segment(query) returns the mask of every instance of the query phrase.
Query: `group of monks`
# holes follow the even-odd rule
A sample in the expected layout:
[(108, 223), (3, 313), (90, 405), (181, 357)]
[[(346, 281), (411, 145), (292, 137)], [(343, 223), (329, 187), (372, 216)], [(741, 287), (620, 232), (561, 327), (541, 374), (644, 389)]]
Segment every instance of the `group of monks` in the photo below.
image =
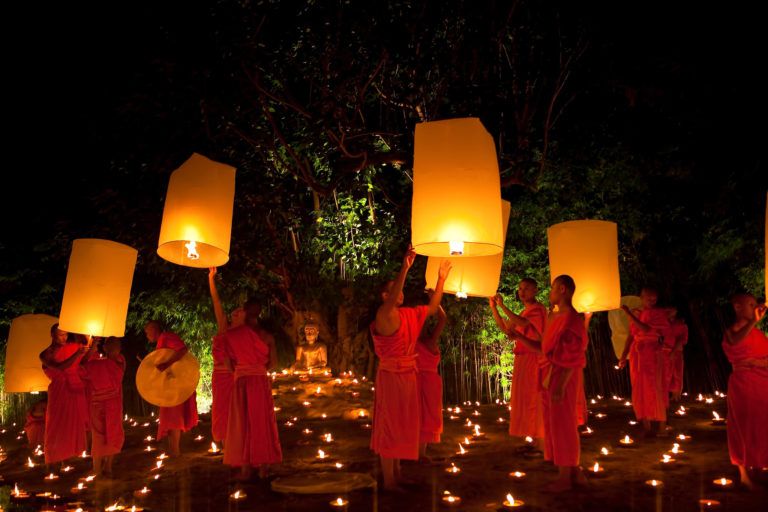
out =
[[(578, 313), (571, 304), (577, 285), (568, 274), (555, 277), (549, 295), (549, 309), (537, 301), (537, 282), (527, 277), (519, 283), (518, 295), (525, 308), (518, 314), (512, 312), (498, 295), (489, 299), (492, 316), (499, 327), (514, 343), (515, 362), (511, 385), (509, 434), (513, 436), (538, 438), (545, 459), (554, 463), (560, 473), (548, 489), (557, 493), (587, 482), (580, 466), (580, 439), (578, 426), (586, 421), (583, 374), (586, 361), (588, 316)], [(428, 305), (403, 307), (403, 285), (417, 254), (409, 247), (398, 276), (381, 287), (381, 301), (370, 329), (378, 361), (371, 447), (379, 456), (384, 489), (398, 491), (403, 483), (400, 460), (427, 460), (427, 444), (439, 442), (442, 431), (442, 382), (437, 370), (440, 360), (439, 337), (447, 318), (440, 305), (445, 281), (452, 267), (448, 259), (442, 262)], [(125, 366), (118, 339), (94, 340), (64, 332), (54, 325), (51, 330), (52, 343), (39, 357), (50, 380), (47, 402), (35, 405), (28, 416), (27, 431), (31, 445), (44, 444), (46, 464), (61, 462), (86, 452), (88, 431), (95, 473), (111, 477), (113, 456), (120, 452), (124, 441), (121, 385)], [(265, 478), (271, 465), (282, 461), (269, 370), (277, 366), (275, 338), (259, 325), (260, 307), (256, 301), (249, 301), (226, 317), (216, 287), (216, 268), (209, 269), (209, 283), (218, 330), (212, 341), (213, 367), (212, 437), (224, 446), (224, 464), (240, 469), (237, 478), (250, 479), (253, 467)], [(728, 390), (728, 444), (732, 462), (739, 467), (742, 483), (751, 488), (750, 468), (768, 467), (768, 339), (756, 326), (767, 310), (750, 295), (740, 294), (732, 299), (736, 320), (725, 332), (723, 348), (733, 367)], [(687, 340), (687, 328), (673, 310), (657, 307), (658, 293), (649, 287), (641, 291), (642, 309), (626, 311), (632, 326), (620, 363), (621, 368), (629, 361), (634, 411), (649, 435), (666, 435), (666, 411), (671, 397), (679, 397), (682, 387), (682, 348)], [(198, 424), (195, 394), (181, 404), (159, 409), (158, 440), (168, 436), (170, 454), (178, 457), (181, 434)], [(173, 357), (156, 367), (164, 372), (188, 350), (181, 338), (153, 320), (144, 329), (148, 341), (174, 351)], [(424, 329), (428, 316), (439, 319), (430, 334)], [(651, 421), (660, 422), (657, 434), (652, 434)]]

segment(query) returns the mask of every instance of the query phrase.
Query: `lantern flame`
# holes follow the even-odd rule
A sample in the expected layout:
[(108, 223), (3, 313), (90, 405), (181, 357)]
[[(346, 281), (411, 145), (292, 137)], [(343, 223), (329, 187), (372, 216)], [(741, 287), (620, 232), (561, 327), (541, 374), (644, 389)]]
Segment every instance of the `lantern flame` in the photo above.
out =
[(183, 245), (187, 250), (187, 258), (191, 260), (198, 260), (200, 257), (197, 251), (197, 246), (196, 241), (191, 240)]

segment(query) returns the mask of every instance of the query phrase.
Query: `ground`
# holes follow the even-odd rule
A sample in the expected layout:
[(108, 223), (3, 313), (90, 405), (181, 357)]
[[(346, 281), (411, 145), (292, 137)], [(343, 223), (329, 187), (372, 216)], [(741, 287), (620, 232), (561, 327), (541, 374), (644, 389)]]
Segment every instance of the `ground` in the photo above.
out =
[[(764, 510), (768, 494), (765, 489), (751, 493), (734, 485), (727, 489), (716, 488), (711, 481), (722, 476), (737, 481), (738, 474), (728, 459), (725, 427), (710, 424), (713, 409), (725, 417), (725, 399), (715, 396), (711, 405), (688, 396), (683, 400), (686, 416), (672, 415), (670, 438), (641, 439), (639, 425), (628, 424), (634, 415), (624, 399), (596, 398), (590, 407), (591, 436), (582, 437), (582, 465), (590, 468), (597, 459), (606, 472), (603, 478), (591, 478), (587, 488), (571, 494), (555, 495), (543, 490), (556, 474), (555, 468), (532, 454), (507, 435), (507, 406), (463, 404), (459, 415), (446, 411), (443, 442), (431, 448), (433, 465), (404, 464), (404, 475), (414, 481), (405, 494), (385, 494), (372, 489), (355, 491), (341, 496), (349, 501), (348, 511), (395, 510), (399, 512), (449, 509), (440, 502), (445, 490), (462, 499), (457, 511), (503, 510), (501, 503), (507, 493), (525, 502), (524, 510), (672, 511), (677, 512), (700, 510), (700, 498), (720, 500), (719, 510), (741, 511)], [(140, 506), (153, 511), (171, 512), (236, 510), (303, 511), (331, 510), (329, 503), (337, 495), (284, 495), (271, 491), (268, 482), (235, 483), (219, 455), (210, 455), (210, 417), (202, 414), (200, 426), (184, 436), (182, 458), (165, 460), (162, 469), (152, 471), (163, 445), (145, 438), (157, 434), (154, 418), (132, 418), (126, 422), (126, 445), (116, 462), (115, 479), (91, 481), (82, 493), (75, 495), (69, 490), (89, 474), (90, 460), (80, 459), (70, 462), (74, 469), (49, 484), (44, 478), (47, 473), (41, 461), (18, 437), (21, 426), (6, 425), (0, 440), (6, 459), (0, 466), (5, 485), (0, 502), (7, 510), (53, 510), (55, 502), (38, 499), (32, 504), (22, 504), (7, 497), (14, 484), (32, 494), (48, 490), (63, 496), (55, 510), (67, 510), (63, 503), (78, 500), (85, 511), (97, 511), (115, 503)], [(343, 419), (341, 414), (370, 409), (372, 383), (344, 378), (341, 385), (327, 378), (296, 384), (298, 379), (278, 378), (276, 401), (285, 463), (274, 469), (277, 477), (322, 470), (363, 472), (378, 477), (376, 459), (368, 448), (370, 432), (367, 418)], [(465, 435), (471, 439), (472, 429), (465, 426), (467, 419), (480, 425), (486, 440), (471, 443), (465, 456), (453, 457)], [(673, 469), (661, 469), (658, 460), (675, 442), (685, 451)], [(634, 448), (622, 448), (617, 441), (627, 434), (636, 441)], [(135, 498), (133, 493), (146, 485), (152, 492), (145, 498)], [(663, 481), (662, 489), (652, 489), (644, 483), (652, 478)], [(451, 461), (462, 470), (456, 477), (445, 472)], [(228, 497), (239, 489), (248, 496), (238, 503)], [(332, 461), (317, 462), (318, 449), (326, 450)], [(516, 482), (508, 476), (511, 471), (523, 471), (526, 477)], [(309, 396), (320, 384), (324, 397)], [(334, 442), (326, 443), (320, 436), (331, 432)], [(607, 456), (598, 456), (603, 445), (613, 452)], [(681, 433), (692, 437), (687, 441), (673, 439)], [(33, 468), (26, 467), (27, 457), (38, 464)], [(151, 452), (144, 451), (148, 445), (157, 448)], [(345, 465), (336, 470), (336, 461)]]

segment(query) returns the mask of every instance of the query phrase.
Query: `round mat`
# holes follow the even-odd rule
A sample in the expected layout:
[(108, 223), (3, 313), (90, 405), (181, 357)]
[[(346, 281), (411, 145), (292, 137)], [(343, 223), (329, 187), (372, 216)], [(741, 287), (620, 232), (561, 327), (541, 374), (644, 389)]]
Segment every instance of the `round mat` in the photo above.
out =
[(347, 493), (357, 489), (375, 487), (376, 482), (368, 473), (326, 472), (309, 473), (277, 478), (270, 484), (274, 492), (304, 494), (334, 494)]
[(136, 385), (140, 395), (148, 402), (159, 407), (171, 407), (181, 404), (191, 396), (197, 387), (200, 375), (199, 364), (196, 358), (189, 352), (163, 372), (158, 371), (156, 366), (170, 359), (176, 351), (166, 348), (156, 350), (149, 354), (142, 360), (136, 375)]

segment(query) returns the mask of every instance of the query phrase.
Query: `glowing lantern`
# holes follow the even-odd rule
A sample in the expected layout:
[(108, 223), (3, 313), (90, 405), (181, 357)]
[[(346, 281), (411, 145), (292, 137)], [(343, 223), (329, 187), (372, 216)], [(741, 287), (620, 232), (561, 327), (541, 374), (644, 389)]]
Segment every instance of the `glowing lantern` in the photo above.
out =
[[(504, 252), (490, 256), (468, 257), (451, 257), (452, 267), (444, 286), (444, 292), (454, 294), (461, 299), (469, 296), (480, 297), (490, 297), (496, 294), (500, 277)], [(439, 268), (443, 258), (429, 257), (425, 275), (426, 287), (435, 289), (437, 281)], [(506, 236), (510, 211), (510, 202), (502, 200), (502, 214), (503, 232)]]
[(502, 252), (504, 241), (501, 218), (500, 179), (494, 140), (477, 118), (463, 118), (417, 124), (415, 133), (412, 223), (412, 244), (417, 253), (435, 257), (460, 256), (488, 256)]
[(614, 222), (588, 220), (565, 222), (551, 226), (547, 231), (551, 280), (562, 274), (570, 275), (575, 280), (576, 290), (573, 300), (573, 305), (578, 312), (591, 312), (611, 310), (619, 308), (621, 299), (618, 260), (617, 226)]
[[(626, 340), (630, 330), (630, 326), (628, 317), (624, 311), (620, 309), (616, 309), (608, 312), (608, 321), (611, 332), (611, 339), (617, 359), (620, 358), (625, 346)], [(632, 309), (637, 309), (642, 306), (642, 302), (639, 296), (622, 296), (620, 302), (621, 306), (625, 305)]]
[(138, 251), (126, 245), (102, 239), (78, 239), (73, 242), (60, 315), (60, 328), (65, 331), (103, 337), (114, 336), (123, 337), (132, 281)]
[(229, 260), (229, 254), (235, 187), (235, 168), (208, 159), (196, 153), (171, 174), (166, 198), (157, 252), (159, 256), (170, 262), (189, 267), (204, 268), (223, 265)]
[(41, 314), (26, 314), (13, 319), (11, 324), (6, 347), (4, 392), (35, 392), (46, 391), (50, 381), (43, 371), (39, 359), (39, 354), (51, 343), (50, 329), (58, 320), (53, 316)]

